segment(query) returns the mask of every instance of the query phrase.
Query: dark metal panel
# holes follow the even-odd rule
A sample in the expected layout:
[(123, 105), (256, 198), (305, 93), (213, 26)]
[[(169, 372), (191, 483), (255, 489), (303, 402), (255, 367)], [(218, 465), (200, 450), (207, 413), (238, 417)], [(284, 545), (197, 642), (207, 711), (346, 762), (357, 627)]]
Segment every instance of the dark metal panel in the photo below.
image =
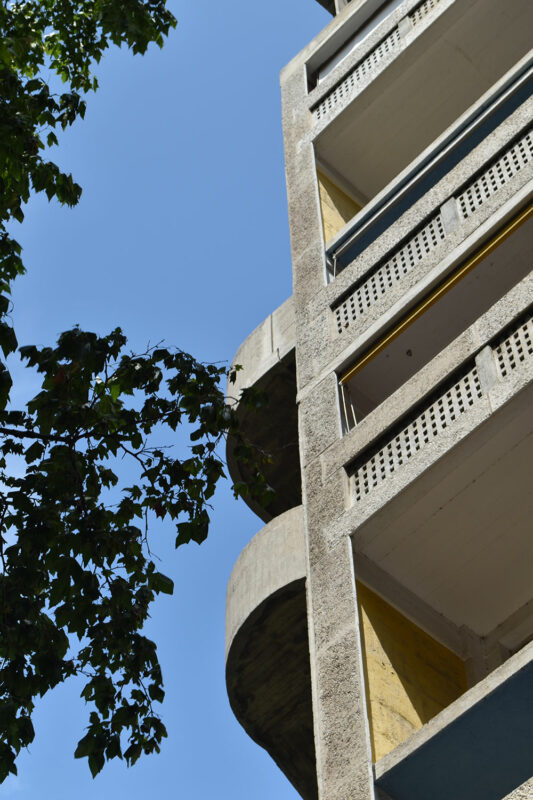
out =
[(501, 800), (533, 775), (533, 663), (529, 663), (447, 726), (407, 756), (378, 779), (377, 785), (382, 788), (395, 800), (490, 800)]

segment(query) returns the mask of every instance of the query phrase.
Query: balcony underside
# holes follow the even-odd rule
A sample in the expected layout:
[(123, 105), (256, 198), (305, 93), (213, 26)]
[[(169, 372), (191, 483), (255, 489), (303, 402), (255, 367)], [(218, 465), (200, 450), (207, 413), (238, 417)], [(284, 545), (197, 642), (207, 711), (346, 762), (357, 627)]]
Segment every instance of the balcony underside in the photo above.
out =
[(242, 552), (233, 570), (228, 586), (226, 610), (226, 681), (231, 706), (238, 720), (252, 738), (267, 751), (305, 799), (314, 800), (317, 796), (311, 696), (305, 584), (306, 567), (303, 510), (301, 505), (277, 517), (261, 529)]
[[(266, 505), (250, 494), (244, 497), (250, 508), (265, 522), (301, 503), (301, 481), (299, 455), (296, 397), (295, 330), (293, 301), (291, 296), (253, 331), (242, 344), (236, 354), (233, 364), (236, 368), (233, 381), (228, 383), (228, 400), (236, 409), (240, 425), (240, 433), (245, 441), (253, 446), (258, 459), (257, 464), (271, 490)], [(227, 442), (227, 460), (229, 473), (234, 482), (254, 483), (253, 466), (235, 458), (236, 439), (230, 435)], [(261, 407), (249, 407), (241, 398), (241, 392), (251, 389), (262, 395)]]
[[(264, 454), (267, 459), (257, 464), (273, 494), (263, 506), (251, 496), (245, 498), (248, 505), (263, 521), (267, 522), (282, 513), (301, 504), (301, 479), (298, 440), (298, 425), (296, 399), (296, 375), (295, 354), (293, 349), (253, 384), (253, 388), (264, 396), (264, 402), (260, 408), (247, 408), (241, 403), (237, 409), (240, 425), (240, 432), (246, 442), (252, 445), (258, 455)], [(250, 465), (239, 463), (234, 456), (235, 441), (230, 437), (227, 444), (227, 456), (228, 466), (232, 479), (251, 485), (254, 481)]]
[[(363, 555), (436, 611), (458, 626), (465, 625), (480, 636), (487, 636), (500, 626), (506, 627), (505, 646), (514, 650), (533, 634), (533, 617), (524, 618), (524, 610), (532, 600), (531, 565), (533, 561), (531, 466), (533, 462), (533, 386), (529, 384), (423, 472), (358, 528), (353, 537), (356, 564), (358, 553)], [(513, 635), (511, 620), (520, 617), (520, 626)]]
[(235, 715), (250, 737), (266, 750), (305, 800), (314, 800), (318, 797), (315, 760), (305, 588), (305, 579), (302, 578), (279, 590), (258, 606), (234, 636), (228, 655), (226, 672), (228, 695)]
[(441, 134), (530, 49), (533, 20), (533, 5), (527, 0), (514, 0), (504, 3), (499, 0), (479, 0), (468, 4), (456, 1), (445, 11), (368, 85), (354, 99), (321, 133), (316, 142), (316, 153), (321, 162), (343, 178), (358, 198), (370, 200)]

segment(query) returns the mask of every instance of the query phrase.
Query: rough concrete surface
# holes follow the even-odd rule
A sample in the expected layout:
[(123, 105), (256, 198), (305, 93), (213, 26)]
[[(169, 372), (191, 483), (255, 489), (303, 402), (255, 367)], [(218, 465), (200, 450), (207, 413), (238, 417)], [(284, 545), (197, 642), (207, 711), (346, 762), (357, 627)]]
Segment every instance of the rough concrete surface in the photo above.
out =
[[(521, 441), (516, 464), (499, 439), (516, 435), (533, 378), (532, 360), (525, 356), (503, 380), (495, 360), (495, 340), (533, 301), (532, 276), (511, 278), (509, 287), (479, 282), (476, 303), (485, 286), (486, 305), (460, 328), (459, 301), (435, 327), (455, 332), (397, 380), (385, 374), (390, 392), (377, 393), (376, 405), (350, 432), (342, 432), (338, 377), (464, 263), (533, 198), (533, 162), (526, 163), (468, 215), (461, 214), (457, 198), (531, 123), (533, 102), (522, 79), (531, 59), (529, 53), (533, 8), (529, 0), (441, 0), (421, 6), (418, 0), (406, 0), (373, 27), (371, 18), (381, 4), (375, 0), (336, 0), (336, 17), (281, 73), (282, 107), (294, 295), (247, 339), (234, 359), (244, 365), (236, 387), (275, 385), (290, 360), (293, 368), (289, 394), (273, 389), (274, 405), (252, 427), (264, 429), (265, 441), (282, 430), (282, 439), (297, 439), (299, 460), (279, 458), (271, 483), (280, 490), (278, 506), (259, 512), (266, 520), (297, 503), (302, 506), (274, 519), (245, 550), (235, 569), (228, 592), (228, 686), (234, 711), (250, 734), (268, 749), (304, 797), (325, 800), (390, 800), (374, 783), (354, 558), (367, 559), (368, 587), (394, 606), (394, 597), (408, 597), (409, 619), (437, 640), (455, 642), (455, 655), (467, 660), (470, 682), (480, 681), (382, 761), (399, 759), (440, 725), (445, 734), (473, 697), (483, 700), (496, 680), (513, 672), (509, 641), (521, 648), (530, 630), (531, 613), (520, 613), (533, 599), (533, 592), (521, 578), (514, 596), (509, 583), (527, 559), (520, 547), (522, 498), (513, 498), (509, 479), (497, 510), (499, 525), (486, 524), (484, 541), (474, 519), (481, 502), (475, 492), (490, 484), (480, 465), (483, 453), (504, 458), (509, 477), (523, 463), (528, 445)], [(394, 439), (418, 416), (428, 395), (438, 410), (438, 391), (454, 392), (451, 377), (477, 365), (482, 389), (467, 409), (432, 411), (441, 427), (431, 440), (404, 453), (393, 469), (387, 466), (359, 502), (355, 502), (352, 472), (382, 447), (408, 448)], [(332, 311), (441, 210), (445, 236), (339, 333)], [(517, 563), (487, 582), (495, 587), (484, 610), (467, 596), (469, 568), (478, 587), (489, 572), (491, 547), (508, 531)], [(351, 220), (335, 205), (332, 188), (321, 207), (317, 163), (352, 197), (369, 201)], [(438, 527), (445, 511), (464, 497), (465, 518), (455, 522), (453, 554), (445, 550), (446, 537)], [(318, 70), (368, 22), (366, 34), (317, 85)], [(350, 257), (334, 278), (327, 267), (323, 213), (328, 237), (328, 259), (349, 238)], [(443, 546), (442, 571), (424, 575), (424, 564), (434, 542)], [(466, 591), (471, 626), (460, 620), (454, 598)], [(533, 783), (529, 781), (502, 800), (533, 800)], [(349, 72), (376, 52), (375, 64), (350, 84)], [(378, 53), (381, 41), (394, 29), (399, 29), (398, 43), (391, 52)], [(302, 738), (284, 723), (284, 704), (301, 723)], [(498, 617), (497, 597), (508, 597), (504, 621)], [(297, 648), (291, 642), (290, 625), (295, 625)], [(316, 115), (316, 105), (325, 101), (330, 106)], [(464, 309), (476, 307), (461, 295)], [(281, 654), (289, 667), (285, 682)], [(489, 628), (476, 633), (474, 621)], [(463, 550), (474, 563), (462, 563)], [(293, 487), (285, 498), (282, 484)], [(306, 676), (298, 683), (294, 670)]]

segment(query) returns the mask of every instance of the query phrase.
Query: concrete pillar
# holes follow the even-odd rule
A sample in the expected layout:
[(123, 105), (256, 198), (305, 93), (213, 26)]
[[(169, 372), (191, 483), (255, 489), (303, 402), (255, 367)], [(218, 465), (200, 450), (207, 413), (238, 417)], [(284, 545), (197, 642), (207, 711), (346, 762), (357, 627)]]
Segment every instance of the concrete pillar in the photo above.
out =
[(490, 391), (500, 380), (492, 348), (487, 345), (476, 356), (475, 361), (481, 385), (484, 393), (488, 394)]
[(354, 574), (350, 538), (344, 537), (334, 549), (328, 549), (324, 542), (317, 542), (316, 531), (310, 531), (308, 586), (308, 607), (313, 689), (313, 702), (318, 782), (320, 800), (374, 800), (370, 736), (368, 727)]
[(457, 229), (460, 223), (460, 219), (457, 206), (457, 202), (455, 197), (451, 197), (442, 205), (440, 211), (445, 234), (449, 235)]

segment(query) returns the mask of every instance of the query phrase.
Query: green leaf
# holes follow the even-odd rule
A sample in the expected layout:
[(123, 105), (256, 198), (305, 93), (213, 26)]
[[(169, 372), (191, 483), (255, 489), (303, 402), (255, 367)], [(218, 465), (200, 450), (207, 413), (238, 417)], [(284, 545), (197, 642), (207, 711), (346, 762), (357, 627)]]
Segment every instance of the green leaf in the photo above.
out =
[(89, 755), (88, 760), (89, 767), (93, 778), (93, 780), (96, 776), (102, 769), (105, 763), (105, 756), (103, 750), (98, 750), (100, 751), (93, 752)]
[(174, 590), (174, 583), (170, 578), (159, 572), (154, 572), (150, 577), (150, 587), (157, 593), (162, 593), (172, 595)]
[(9, 324), (4, 321), (0, 321), (0, 347), (1, 347), (5, 357), (16, 350), (18, 346), (18, 344), (14, 329)]
[(77, 759), (85, 757), (90, 755), (93, 751), (95, 747), (95, 741), (93, 736), (91, 732), (89, 732), (79, 741), (73, 756)]
[(39, 442), (34, 442), (31, 446), (27, 448), (25, 455), (25, 459), (28, 464), (39, 459), (42, 455), (44, 451), (44, 445)]
[(113, 400), (113, 402), (117, 400), (121, 392), (121, 388), (119, 382), (115, 381), (111, 384), (110, 389), (110, 393)]
[(152, 700), (162, 703), (164, 699), (165, 693), (163, 689), (159, 685), (155, 684), (151, 684), (149, 687), (149, 694)]

